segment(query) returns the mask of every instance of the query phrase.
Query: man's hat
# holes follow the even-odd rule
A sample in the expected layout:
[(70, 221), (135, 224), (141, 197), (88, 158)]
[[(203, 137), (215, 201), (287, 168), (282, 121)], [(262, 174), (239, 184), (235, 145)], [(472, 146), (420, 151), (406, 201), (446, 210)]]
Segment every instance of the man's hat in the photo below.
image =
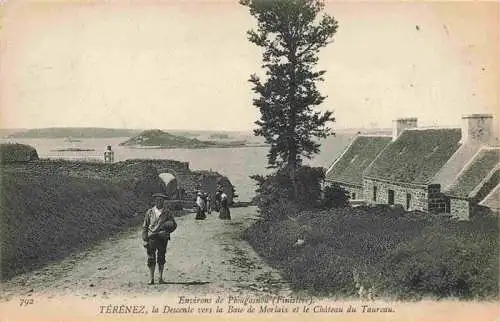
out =
[(162, 193), (155, 193), (151, 196), (154, 198), (159, 198), (168, 199), (168, 196)]

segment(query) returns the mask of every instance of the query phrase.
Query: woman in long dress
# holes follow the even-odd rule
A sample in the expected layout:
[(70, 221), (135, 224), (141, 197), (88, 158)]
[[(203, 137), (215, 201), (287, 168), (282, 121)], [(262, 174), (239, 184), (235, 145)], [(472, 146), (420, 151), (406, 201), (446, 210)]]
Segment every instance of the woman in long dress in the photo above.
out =
[(228, 198), (226, 193), (225, 195), (224, 191), (221, 195), (221, 205), (219, 214), (219, 218), (225, 220), (229, 220), (231, 219), (230, 212), (228, 204)]
[(197, 194), (196, 203), (196, 215), (195, 219), (198, 220), (202, 220), (206, 219), (205, 209), (205, 205), (204, 201), (202, 197), (203, 197), (201, 193), (199, 193)]
[(221, 197), (222, 191), (219, 189), (218, 188), (215, 194), (214, 206), (214, 210), (218, 212), (220, 211)]

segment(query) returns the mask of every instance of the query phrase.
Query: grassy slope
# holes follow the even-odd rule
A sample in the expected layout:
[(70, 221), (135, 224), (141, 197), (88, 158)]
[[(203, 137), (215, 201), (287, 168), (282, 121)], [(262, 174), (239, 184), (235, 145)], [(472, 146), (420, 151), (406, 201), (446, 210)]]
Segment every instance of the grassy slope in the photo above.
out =
[(60, 259), (76, 249), (80, 249), (123, 229), (139, 222), (142, 216), (133, 216), (137, 212), (142, 213), (150, 200), (140, 199), (130, 188), (93, 179), (67, 177), (60, 175), (34, 175), (26, 173), (2, 172), (0, 211), (1, 278), (7, 278), (17, 273), (41, 266), (48, 261)]
[[(455, 296), (463, 298), (489, 298), (498, 296), (498, 226), (495, 219), (472, 222), (458, 222), (448, 219), (440, 219), (426, 214), (410, 213), (384, 208), (366, 208), (362, 209), (345, 209), (306, 213), (297, 218), (278, 222), (259, 221), (247, 230), (245, 236), (255, 249), (274, 266), (278, 267), (295, 290), (305, 290), (314, 294), (334, 296), (357, 296), (358, 287), (354, 276), (359, 275), (358, 282), (366, 289), (373, 287), (377, 296), (393, 298), (419, 298), (423, 296), (440, 297)], [(306, 242), (301, 246), (294, 245), (299, 237)]]

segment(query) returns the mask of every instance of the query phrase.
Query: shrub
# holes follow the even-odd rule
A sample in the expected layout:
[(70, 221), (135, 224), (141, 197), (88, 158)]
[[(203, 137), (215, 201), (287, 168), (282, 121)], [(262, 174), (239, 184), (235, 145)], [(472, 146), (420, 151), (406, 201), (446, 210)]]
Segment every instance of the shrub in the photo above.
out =
[(283, 272), (285, 277), (289, 279), (293, 289), (298, 290), (305, 290), (323, 295), (330, 295), (332, 294), (346, 296), (354, 296), (356, 289), (352, 273), (353, 262), (348, 258), (332, 254), (331, 250), (327, 245), (323, 244), (307, 252), (302, 256), (298, 256), (291, 261), (290, 265), (286, 266)]
[(252, 202), (258, 206), (261, 216), (267, 220), (280, 220), (297, 214), (299, 210), (312, 208), (319, 205), (321, 198), (321, 182), (324, 177), (324, 168), (315, 168), (306, 166), (302, 166), (297, 171), (296, 180), (298, 193), (297, 198), (294, 198), (293, 183), (286, 171), (280, 170), (270, 175), (265, 176), (256, 175), (250, 177), (257, 182), (257, 193)]
[(321, 183), (325, 177), (325, 169), (321, 167), (317, 167), (301, 166), (297, 172), (296, 179), (297, 183), (298, 191), (297, 201), (301, 207), (306, 209), (311, 208), (317, 207), (321, 201), (322, 191), (321, 187)]
[(334, 208), (347, 207), (349, 204), (349, 193), (338, 184), (334, 184), (329, 186), (325, 187), (324, 191), (324, 195), (321, 206), (323, 208)]
[[(497, 219), (490, 217), (463, 222), (442, 216), (418, 212), (407, 212), (397, 207), (379, 206), (365, 206), (356, 208), (338, 208), (320, 211), (315, 210), (301, 211), (296, 217), (278, 221), (258, 221), (246, 231), (245, 238), (270, 264), (280, 269), (283, 275), (295, 290), (305, 290), (318, 294), (349, 296), (357, 293), (356, 281), (366, 289), (374, 288), (379, 296), (387, 296), (391, 298), (417, 299), (426, 296), (438, 297), (483, 298), (498, 297), (498, 228)], [(301, 244), (297, 244), (298, 239), (304, 240)]]
[(450, 296), (462, 298), (489, 298), (498, 296), (498, 229), (485, 226), (484, 223), (457, 222), (454, 220), (446, 219), (442, 221), (437, 221), (423, 231), (422, 235), (401, 245), (390, 253), (386, 262), (386, 279), (392, 290), (391, 291), (401, 297), (420, 297), (428, 294), (439, 298)]

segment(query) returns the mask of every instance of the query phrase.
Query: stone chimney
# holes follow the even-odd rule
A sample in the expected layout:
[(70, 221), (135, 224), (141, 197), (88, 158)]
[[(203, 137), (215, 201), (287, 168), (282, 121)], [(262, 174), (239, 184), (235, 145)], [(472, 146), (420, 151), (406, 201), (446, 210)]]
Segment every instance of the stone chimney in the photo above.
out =
[(492, 133), (493, 127), (493, 114), (472, 114), (470, 115), (466, 115), (462, 117), (461, 139), (460, 143), (490, 144), (493, 137)]
[(402, 118), (394, 120), (393, 122), (392, 141), (395, 141), (399, 136), (405, 129), (416, 128), (417, 126), (417, 118), (412, 117), (410, 118)]

